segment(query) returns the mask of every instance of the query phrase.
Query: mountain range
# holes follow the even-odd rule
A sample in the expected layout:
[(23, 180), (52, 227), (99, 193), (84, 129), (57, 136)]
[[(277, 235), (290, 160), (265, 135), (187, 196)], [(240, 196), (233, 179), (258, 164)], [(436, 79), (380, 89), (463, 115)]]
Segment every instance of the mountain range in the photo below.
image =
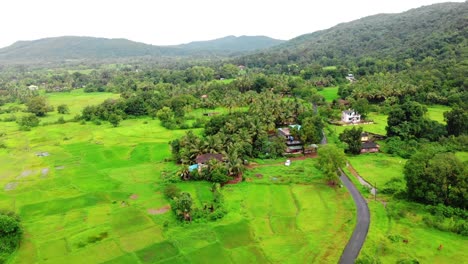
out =
[(399, 14), (379, 14), (340, 24), (328, 29), (302, 35), (288, 41), (278, 40), (263, 36), (230, 36), (208, 41), (200, 41), (171, 46), (155, 46), (123, 39), (112, 39), (72, 36), (40, 39), (32, 41), (19, 41), (8, 47), (0, 49), (0, 64), (34, 62), (43, 62), (115, 60), (129, 58), (169, 58), (180, 57), (203, 58), (237, 57), (236, 62), (248, 65), (262, 66), (289, 63), (303, 63), (318, 62), (324, 65), (336, 65), (345, 61), (356, 61), (368, 58), (390, 58), (400, 60), (409, 58), (422, 60), (427, 57), (452, 57), (457, 60), (467, 55), (468, 23), (468, 2), (436, 4), (413, 9)]
[(189, 56), (198, 57), (225, 57), (248, 53), (257, 50), (265, 49), (284, 42), (285, 41), (262, 36), (229, 36), (213, 40), (192, 42), (185, 44), (169, 46), (158, 46), (146, 44), (125, 39), (112, 39), (89, 37), (65, 36), (61, 37), (47, 38), (30, 41), (19, 41), (7, 47), (0, 49), (0, 63), (5, 62), (43, 62), (73, 60), (92, 60), (129, 58), (140, 57), (185, 57)]

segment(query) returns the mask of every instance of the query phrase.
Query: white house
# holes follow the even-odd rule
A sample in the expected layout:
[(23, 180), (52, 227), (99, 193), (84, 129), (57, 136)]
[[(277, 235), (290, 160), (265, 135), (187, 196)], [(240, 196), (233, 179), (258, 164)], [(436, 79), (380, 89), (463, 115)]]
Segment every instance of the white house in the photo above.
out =
[(30, 85), (29, 87), (28, 85), (28, 89), (32, 91), (35, 91), (39, 89), (38, 86), (34, 85)]
[(345, 123), (357, 123), (361, 121), (361, 116), (357, 111), (350, 109), (342, 112), (341, 121)]

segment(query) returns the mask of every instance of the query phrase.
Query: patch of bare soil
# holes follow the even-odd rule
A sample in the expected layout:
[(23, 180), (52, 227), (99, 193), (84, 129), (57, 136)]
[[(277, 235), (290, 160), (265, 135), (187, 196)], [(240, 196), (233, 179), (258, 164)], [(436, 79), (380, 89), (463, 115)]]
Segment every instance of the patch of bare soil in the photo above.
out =
[(15, 190), (18, 185), (18, 182), (9, 182), (11, 183), (7, 183), (4, 188), (5, 191), (8, 191)]
[(130, 197), (130, 199), (135, 200), (139, 198), (139, 195), (135, 194), (132, 194)]
[(16, 179), (20, 179), (25, 178), (29, 176), (34, 173), (36, 172), (32, 170), (24, 170), (20, 175), (16, 177)]
[(259, 179), (262, 179), (263, 177), (263, 175), (258, 173), (254, 175)]
[(237, 175), (234, 179), (232, 179), (225, 184), (236, 184), (242, 181), (242, 174)]
[(46, 178), (49, 172), (49, 168), (45, 168), (41, 169), (41, 178)]
[(148, 209), (148, 213), (151, 215), (156, 215), (163, 214), (170, 210), (170, 205), (167, 205), (163, 207), (158, 209), (152, 208)]

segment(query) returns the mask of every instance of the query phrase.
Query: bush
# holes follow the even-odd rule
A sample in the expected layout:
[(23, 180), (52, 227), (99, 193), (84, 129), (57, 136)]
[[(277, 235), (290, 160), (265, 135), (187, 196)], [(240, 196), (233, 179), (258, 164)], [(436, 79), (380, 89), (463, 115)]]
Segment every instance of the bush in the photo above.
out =
[(189, 129), (190, 127), (188, 124), (184, 123), (180, 125), (180, 129)]
[(381, 193), (386, 194), (394, 194), (401, 191), (404, 191), (405, 187), (404, 181), (402, 179), (396, 178), (392, 178), (390, 181), (386, 182), (384, 186), (380, 191)]
[(10, 115), (9, 116), (4, 118), (3, 121), (6, 122), (13, 122), (17, 121), (17, 119), (16, 115), (12, 114)]
[(8, 259), (9, 255), (15, 251), (19, 244), (21, 239), (22, 231), (20, 224), (19, 218), (12, 213), (0, 212), (0, 263), (4, 263)]
[(164, 189), (164, 194), (168, 199), (172, 199), (180, 195), (181, 190), (175, 185), (173, 184), (168, 184)]
[(32, 127), (35, 127), (39, 125), (39, 119), (36, 115), (32, 114), (25, 116), (23, 116), (18, 122), (21, 130), (29, 131)]
[(57, 107), (57, 112), (60, 114), (68, 114), (70, 112), (69, 108), (66, 104), (62, 104)]
[(63, 117), (59, 117), (57, 121), (58, 124), (62, 124), (66, 123), (66, 122)]
[(204, 127), (206, 122), (205, 120), (201, 118), (198, 118), (194, 120), (196, 121), (192, 124), (192, 128), (202, 128)]

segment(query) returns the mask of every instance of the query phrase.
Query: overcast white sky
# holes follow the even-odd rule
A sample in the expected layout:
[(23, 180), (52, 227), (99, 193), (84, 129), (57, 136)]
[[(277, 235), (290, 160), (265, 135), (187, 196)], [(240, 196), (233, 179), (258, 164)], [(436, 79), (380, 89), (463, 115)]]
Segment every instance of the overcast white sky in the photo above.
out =
[(340, 23), (379, 13), (395, 13), (422, 6), (445, 1), (429, 0), (322, 0), (272, 0), (268, 1), (248, 0), (0, 0), (0, 48), (9, 45), (18, 40), (30, 40), (42, 38), (69, 35), (102, 37), (111, 38), (124, 38), (145, 43), (159, 45), (179, 44), (197, 40), (207, 40), (230, 35), (264, 35), (281, 39), (290, 39), (299, 35), (325, 29)]

